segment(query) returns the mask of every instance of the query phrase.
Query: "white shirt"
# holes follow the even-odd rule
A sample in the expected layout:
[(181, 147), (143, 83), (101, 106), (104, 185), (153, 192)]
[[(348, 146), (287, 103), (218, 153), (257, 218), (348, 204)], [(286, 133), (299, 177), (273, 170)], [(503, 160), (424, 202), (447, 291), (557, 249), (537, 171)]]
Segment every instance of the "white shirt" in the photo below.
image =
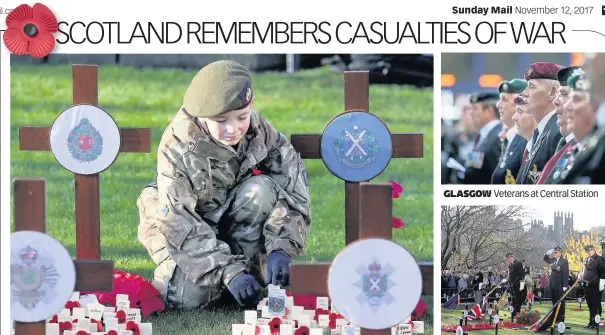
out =
[(596, 123), (598, 127), (605, 127), (605, 101), (599, 105), (599, 106), (596, 113)]
[[(540, 136), (543, 132), (547, 124), (551, 118), (555, 115), (556, 111), (556, 109), (544, 116), (540, 122), (539, 122), (537, 127), (538, 131), (538, 135), (537, 139), (541, 137)], [(533, 148), (533, 135), (532, 133), (532, 138), (528, 143), (528, 150), (532, 150)]]
[(481, 128), (479, 132), (480, 136), (479, 140), (476, 146), (476, 147), (480, 147), (479, 146), (488, 135), (496, 126), (500, 124), (500, 120), (496, 119), (494, 119), (486, 124)]
[(569, 133), (571, 134), (568, 134), (565, 138), (566, 143), (568, 143), (572, 140), (573, 140), (575, 136), (573, 133)]
[(506, 136), (507, 142), (508, 140), (506, 151), (510, 147), (511, 143), (514, 138), (518, 133), (517, 126), (514, 126), (508, 130)]

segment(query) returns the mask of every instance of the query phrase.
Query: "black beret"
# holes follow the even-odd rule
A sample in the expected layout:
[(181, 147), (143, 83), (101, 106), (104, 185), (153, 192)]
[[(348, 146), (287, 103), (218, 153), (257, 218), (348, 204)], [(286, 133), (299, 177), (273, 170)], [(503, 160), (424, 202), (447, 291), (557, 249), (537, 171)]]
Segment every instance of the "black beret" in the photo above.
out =
[(557, 252), (561, 252), (564, 250), (560, 247), (558, 246), (554, 248), (554, 251)]
[(524, 91), (528, 84), (526, 80), (517, 78), (516, 78), (509, 81), (502, 81), (498, 87), (499, 94), (500, 93), (520, 93)]
[(594, 246), (592, 245), (588, 245), (586, 246), (585, 247), (585, 251), (588, 252), (594, 249)]
[(578, 66), (570, 66), (572, 67), (567, 67), (562, 69), (557, 72), (557, 79), (563, 87), (564, 86), (569, 86), (568, 80), (571, 76), (581, 74), (584, 72), (582, 68)]
[(514, 253), (510, 252), (509, 252), (507, 253), (506, 254), (506, 258), (513, 257), (514, 257)]
[(492, 100), (496, 101), (500, 98), (499, 97), (498, 93), (492, 92), (477, 92), (479, 93), (472, 94), (469, 99), (471, 104), (480, 103), (486, 101)]

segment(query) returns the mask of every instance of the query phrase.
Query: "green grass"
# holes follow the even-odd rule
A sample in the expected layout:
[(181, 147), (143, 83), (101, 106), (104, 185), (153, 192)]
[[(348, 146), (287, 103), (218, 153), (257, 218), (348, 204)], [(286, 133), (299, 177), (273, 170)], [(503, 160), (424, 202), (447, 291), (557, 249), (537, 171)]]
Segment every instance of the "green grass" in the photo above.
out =
[[(582, 328), (588, 324), (589, 313), (587, 305), (583, 302), (582, 307), (582, 311), (572, 311), (572, 309), (580, 308), (578, 302), (567, 302), (566, 305), (565, 322), (566, 326), (571, 328), (564, 333), (576, 335), (579, 334), (596, 334), (596, 330)], [(459, 319), (462, 315), (464, 307), (459, 307), (462, 309), (456, 310), (441, 310), (441, 325), (459, 324)], [(545, 302), (533, 304), (532, 309), (538, 310), (541, 316), (548, 312), (552, 306), (551, 301), (543, 301)], [(498, 335), (517, 335), (524, 332), (516, 330), (498, 329)], [(510, 322), (510, 312), (506, 311), (500, 311), (499, 313), (501, 322), (502, 321)], [(494, 334), (494, 329), (490, 330), (482, 330), (470, 331), (469, 334)], [(470, 321), (467, 324), (480, 323), (485, 323), (489, 321), (489, 319)], [(473, 306), (469, 305), (469, 309)], [(523, 306), (524, 310), (527, 306)], [(541, 333), (549, 333), (549, 331)], [(558, 334), (558, 333), (555, 329), (555, 333)]]
[[(121, 127), (143, 127), (152, 129), (152, 153), (122, 153), (111, 167), (100, 176), (102, 258), (114, 260), (116, 268), (150, 277), (155, 266), (137, 239), (138, 214), (135, 202), (141, 190), (153, 177), (156, 163), (156, 152), (161, 134), (171, 118), (181, 105), (183, 93), (195, 73), (181, 70), (153, 69), (137, 69), (102, 65), (99, 69), (99, 105), (109, 111)], [(42, 177), (46, 179), (47, 232), (62, 242), (75, 256), (74, 176), (58, 164), (50, 152), (19, 151), (18, 146), (18, 127), (29, 125), (51, 125), (56, 116), (72, 104), (72, 74), (70, 66), (12, 66), (11, 74), (11, 177)], [(392, 132), (424, 132), (424, 159), (393, 159), (387, 169), (373, 181), (382, 182), (394, 180), (404, 185), (403, 197), (394, 201), (394, 214), (403, 219), (407, 226), (394, 231), (394, 239), (406, 247), (421, 261), (433, 261), (433, 113), (432, 90), (397, 86), (374, 86), (370, 87), (370, 110), (386, 122)], [(323, 68), (289, 75), (278, 72), (254, 75), (256, 99), (255, 107), (278, 129), (288, 136), (294, 133), (321, 133), (327, 122), (343, 109), (343, 76)], [(302, 261), (330, 261), (344, 246), (344, 182), (332, 175), (319, 160), (307, 160), (305, 164), (308, 172), (312, 201), (313, 221), (306, 251)], [(234, 319), (243, 320), (243, 315), (226, 312), (219, 317), (198, 312), (178, 314), (154, 320), (155, 333), (204, 334), (203, 328), (211, 328), (213, 335), (230, 334), (230, 325)]]

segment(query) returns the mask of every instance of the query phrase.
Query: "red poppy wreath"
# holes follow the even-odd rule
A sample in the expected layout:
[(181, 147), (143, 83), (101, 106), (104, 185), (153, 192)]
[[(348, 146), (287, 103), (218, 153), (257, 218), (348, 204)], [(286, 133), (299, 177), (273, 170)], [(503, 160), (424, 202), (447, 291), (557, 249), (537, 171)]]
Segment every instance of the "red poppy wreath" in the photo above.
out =
[(37, 3), (32, 7), (24, 4), (17, 7), (7, 15), (6, 22), (7, 29), (4, 33), (3, 38), (5, 44), (8, 50), (14, 54), (19, 55), (29, 54), (33, 57), (40, 58), (47, 56), (54, 48), (56, 42), (53, 33), (58, 32), (58, 23), (56, 18), (49, 8), (41, 4)]

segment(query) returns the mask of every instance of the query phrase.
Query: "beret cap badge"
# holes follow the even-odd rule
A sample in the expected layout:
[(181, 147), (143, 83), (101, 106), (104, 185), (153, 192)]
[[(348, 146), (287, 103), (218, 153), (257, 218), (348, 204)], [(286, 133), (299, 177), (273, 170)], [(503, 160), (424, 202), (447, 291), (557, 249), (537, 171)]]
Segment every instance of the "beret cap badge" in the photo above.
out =
[(249, 86), (246, 91), (245, 100), (246, 98), (246, 103), (250, 102), (252, 95), (252, 90)]
[(534, 70), (533, 67), (529, 66), (526, 70), (525, 72), (525, 76), (528, 77), (530, 77), (533, 73)]
[(504, 91), (508, 91), (508, 84), (506, 83), (503, 84), (503, 89)]

